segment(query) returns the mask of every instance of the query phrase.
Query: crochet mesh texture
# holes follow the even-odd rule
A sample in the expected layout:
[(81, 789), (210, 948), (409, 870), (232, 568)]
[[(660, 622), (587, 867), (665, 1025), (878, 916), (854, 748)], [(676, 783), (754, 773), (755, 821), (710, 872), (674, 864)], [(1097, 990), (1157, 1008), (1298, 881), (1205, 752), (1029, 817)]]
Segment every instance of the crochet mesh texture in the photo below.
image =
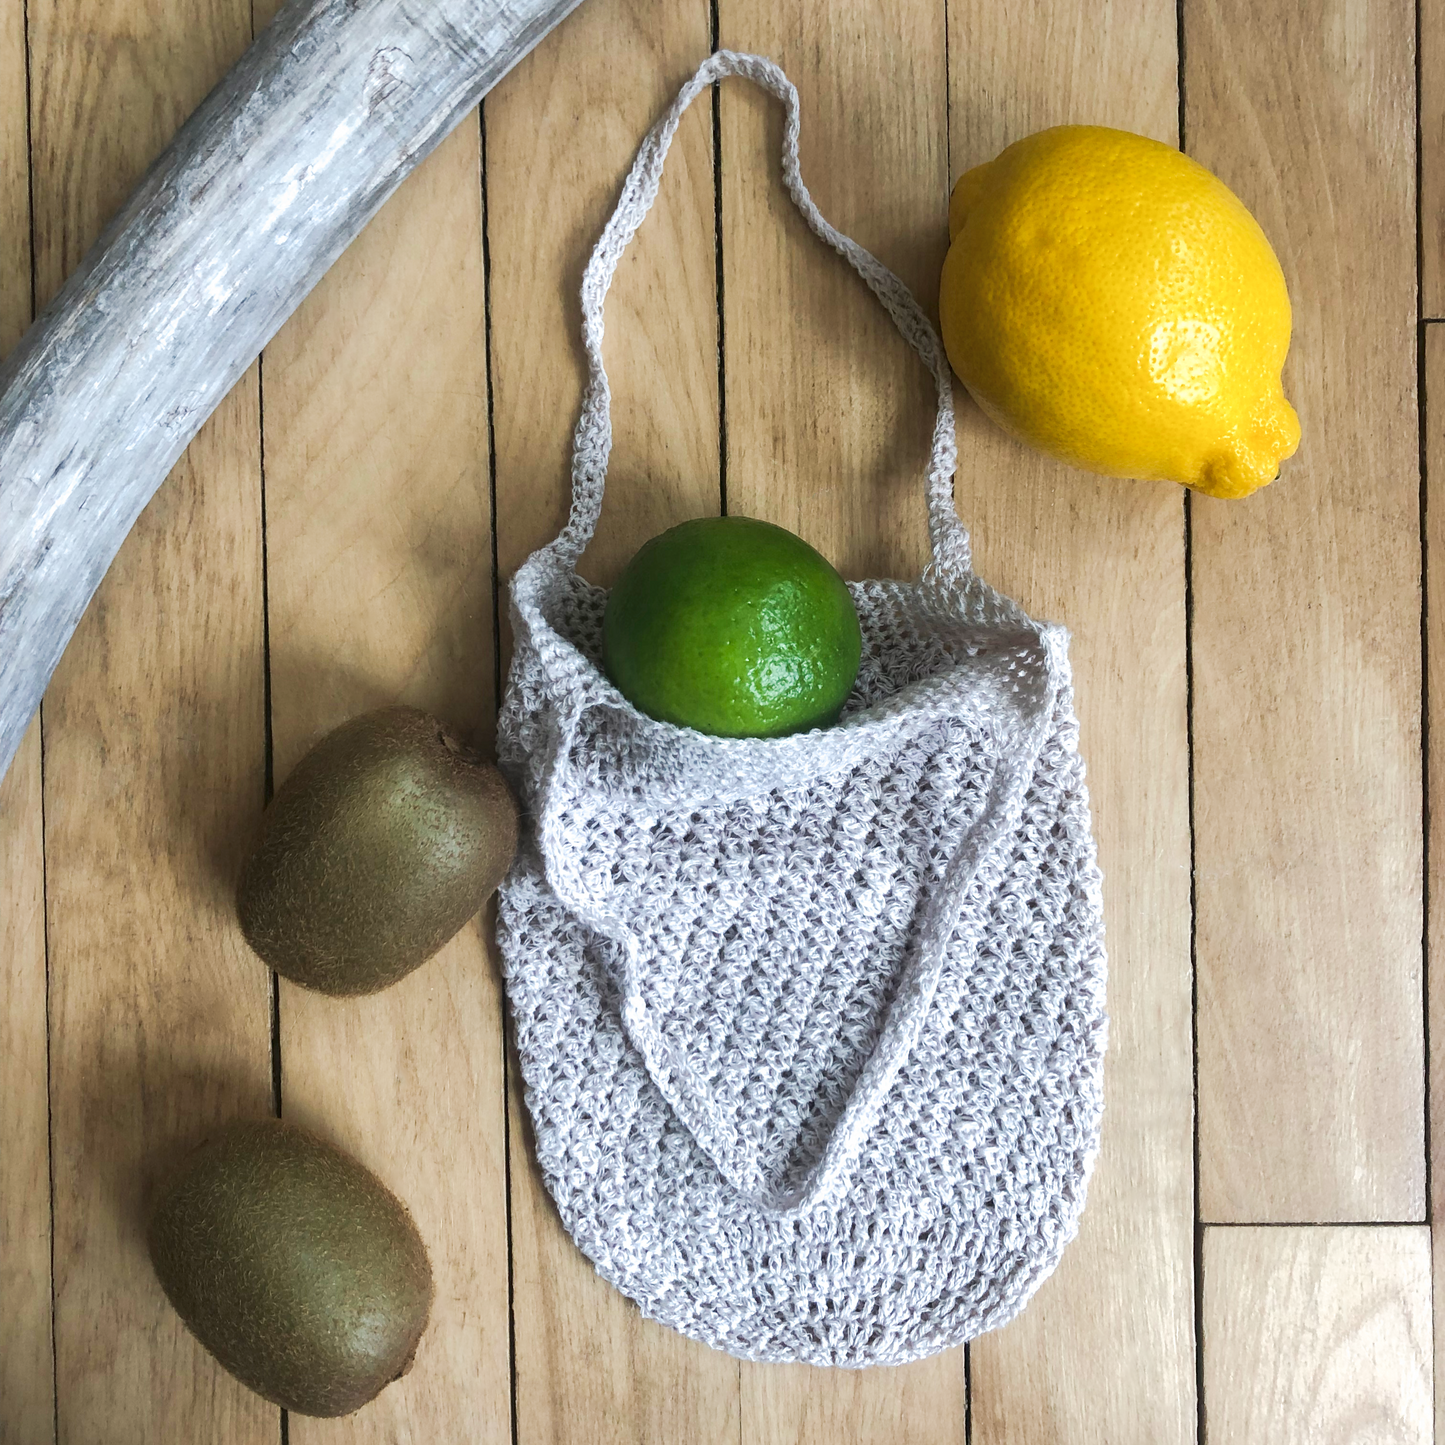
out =
[[(499, 935), (540, 1169), (567, 1229), (602, 1274), (661, 1322), (746, 1358), (858, 1366), (915, 1359), (999, 1325), (1019, 1310), (1074, 1236), (1098, 1139), (1106, 1023), (1100, 895), (1063, 630), (1035, 622), (973, 575), (951, 500), (953, 418), (942, 348), (905, 287), (818, 216), (797, 174), (797, 93), (768, 61), (721, 52), (703, 66), (646, 140), (584, 282), (584, 331), (591, 371), (577, 438), (572, 519), (562, 537), (526, 562), (512, 584), (515, 653), (499, 729), (499, 756), (528, 808), (527, 838), (501, 894)], [(728, 73), (749, 76), (788, 104), (783, 170), (811, 226), (858, 268), (933, 371), (941, 405), (928, 481), (934, 562), (920, 581), (853, 584), (864, 640), (863, 666), (838, 726), (782, 740), (715, 739), (643, 717), (612, 687), (599, 666), (604, 594), (573, 570), (599, 511), (610, 439), (600, 311), (617, 258), (650, 204), (677, 118), (701, 88)]]

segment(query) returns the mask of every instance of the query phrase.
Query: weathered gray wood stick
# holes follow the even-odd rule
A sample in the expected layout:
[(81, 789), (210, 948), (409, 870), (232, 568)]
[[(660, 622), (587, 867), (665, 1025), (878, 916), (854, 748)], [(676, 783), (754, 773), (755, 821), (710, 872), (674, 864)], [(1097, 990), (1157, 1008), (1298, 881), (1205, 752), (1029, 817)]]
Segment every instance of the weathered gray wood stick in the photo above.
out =
[(404, 178), (516, 63), (581, 0), (291, 0), (181, 130), (56, 298), (0, 368), (0, 777), (5, 771), (80, 616), (135, 520), (198, 429), (320, 277)]

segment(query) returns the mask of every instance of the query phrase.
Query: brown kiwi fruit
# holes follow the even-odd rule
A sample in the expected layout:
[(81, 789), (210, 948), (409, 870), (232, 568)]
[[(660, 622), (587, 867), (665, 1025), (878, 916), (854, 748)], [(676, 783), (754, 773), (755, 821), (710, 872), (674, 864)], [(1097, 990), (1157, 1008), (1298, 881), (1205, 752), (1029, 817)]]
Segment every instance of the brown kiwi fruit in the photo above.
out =
[(266, 964), (295, 982), (331, 995), (366, 995), (398, 981), (431, 956), (477, 912), (505, 875), (517, 850), (517, 804), (498, 770), (427, 713), (409, 707), (393, 707), (356, 717), (327, 736), (306, 755), (283, 784), (264, 816), (261, 839), (242, 876), (237, 899), (243, 933)]
[(371, 1172), (344, 1152), (289, 1123), (266, 1120), (236, 1125), (199, 1148), (165, 1190), (149, 1221), (148, 1244), (153, 1265), (166, 1294), (186, 1325), (226, 1369), (259, 1395), (294, 1412), (325, 1418), (352, 1413), (409, 1370), (427, 1321), (434, 1290), (427, 1252), (407, 1209)]

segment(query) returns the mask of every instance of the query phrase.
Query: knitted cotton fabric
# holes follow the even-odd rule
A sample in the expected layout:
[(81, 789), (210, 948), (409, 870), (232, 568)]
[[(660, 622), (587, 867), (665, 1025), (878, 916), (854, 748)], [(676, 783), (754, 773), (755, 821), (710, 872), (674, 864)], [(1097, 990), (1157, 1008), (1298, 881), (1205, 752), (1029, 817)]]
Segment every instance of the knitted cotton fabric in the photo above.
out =
[[(499, 754), (528, 812), (523, 847), (501, 893), (499, 935), (540, 1169), (567, 1229), (598, 1270), (657, 1320), (744, 1358), (853, 1366), (902, 1363), (960, 1342), (1011, 1319), (1053, 1267), (1075, 1232), (1100, 1131), (1105, 979), (1100, 893), (1063, 630), (1034, 620), (971, 573), (968, 539), (953, 509), (954, 427), (949, 371), (936, 335), (906, 286), (820, 216), (798, 175), (798, 94), (768, 60), (721, 51), (703, 65), (645, 139), (583, 280), (589, 379), (575, 441), (572, 514), (562, 536), (526, 561), (511, 585), (515, 651), (499, 731)], [(601, 354), (603, 302), (618, 260), (654, 199), (667, 150), (685, 107), (716, 78), (745, 75), (785, 102), (783, 178), (812, 229), (856, 268), (931, 370), (939, 406), (926, 485), (933, 560), (921, 579), (852, 584), (863, 633), (863, 667), (837, 726), (781, 739), (718, 739), (644, 717), (608, 682), (599, 662), (605, 594), (574, 572), (600, 511), (610, 443), (609, 391)]]

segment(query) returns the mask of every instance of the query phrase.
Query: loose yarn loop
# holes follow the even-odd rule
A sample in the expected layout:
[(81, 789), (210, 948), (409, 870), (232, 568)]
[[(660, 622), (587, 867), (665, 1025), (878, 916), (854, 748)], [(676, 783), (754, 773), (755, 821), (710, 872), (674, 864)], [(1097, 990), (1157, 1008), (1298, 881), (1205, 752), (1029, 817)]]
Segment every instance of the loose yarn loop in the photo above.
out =
[[(798, 94), (779, 68), (763, 58), (720, 51), (704, 63), (645, 138), (583, 277), (582, 304), (588, 379), (575, 440), (569, 523), (519, 570), (511, 587), (516, 647), (499, 729), (499, 755), (526, 801), (533, 828), (502, 891), (499, 933), (541, 1169), (570, 1233), (599, 1269), (655, 1318), (743, 1357), (854, 1365), (911, 1360), (1003, 1322), (1020, 1308), (1074, 1234), (1098, 1138), (1106, 1022), (1099, 882), (1077, 741), (1065, 632), (1033, 620), (975, 576), (951, 492), (956, 459), (950, 373), (935, 331), (901, 280), (821, 217), (800, 177)], [(782, 739), (718, 739), (652, 720), (633, 709), (600, 670), (603, 593), (574, 572), (599, 517), (611, 444), (610, 395), (602, 354), (604, 302), (619, 260), (656, 196), (666, 156), (685, 108), (715, 79), (748, 77), (785, 102), (782, 176), (810, 228), (854, 267), (932, 372), (939, 404), (925, 484), (933, 558), (920, 581), (852, 584), (865, 640), (861, 674), (837, 727)]]

